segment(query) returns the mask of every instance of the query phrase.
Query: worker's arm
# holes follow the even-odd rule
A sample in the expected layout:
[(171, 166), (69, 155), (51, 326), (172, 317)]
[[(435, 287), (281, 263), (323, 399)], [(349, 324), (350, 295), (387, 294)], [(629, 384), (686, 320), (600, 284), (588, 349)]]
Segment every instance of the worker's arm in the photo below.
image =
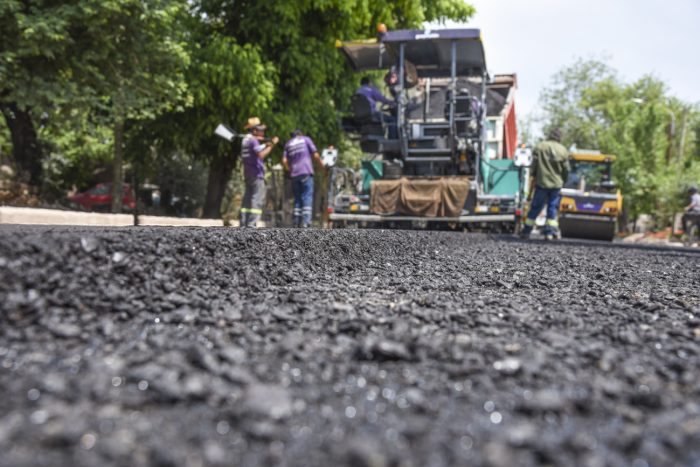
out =
[(386, 97), (377, 89), (373, 87), (372, 90), (372, 96), (376, 102), (377, 101), (381, 102), (384, 104), (390, 105), (394, 105), (395, 103), (394, 101)]
[(319, 166), (323, 166), (323, 164), (319, 153), (317, 151), (313, 153), (313, 158)]
[(533, 153), (532, 162), (530, 166), (529, 175), (530, 177), (528, 187), (528, 198), (532, 200), (536, 184), (539, 152), (536, 147)]
[(256, 148), (256, 153), (259, 158), (264, 160), (271, 152), (272, 150), (279, 140), (279, 138), (277, 137), (273, 137), (271, 141), (272, 142), (265, 145), (261, 145), (262, 149), (258, 151)]
[(566, 184), (570, 171), (570, 167), (569, 156), (567, 153), (567, 156), (563, 163), (562, 172), (562, 177), (564, 184)]

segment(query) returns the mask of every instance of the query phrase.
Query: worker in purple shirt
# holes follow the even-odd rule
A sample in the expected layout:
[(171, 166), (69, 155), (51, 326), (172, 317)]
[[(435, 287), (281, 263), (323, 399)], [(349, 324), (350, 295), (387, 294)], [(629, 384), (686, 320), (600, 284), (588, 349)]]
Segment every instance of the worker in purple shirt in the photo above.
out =
[(286, 143), (283, 154), (283, 164), (286, 170), (290, 172), (294, 197), (293, 223), (295, 227), (310, 227), (312, 218), (314, 187), (314, 174), (312, 158), (320, 165), (322, 165), (319, 153), (313, 141), (299, 130), (295, 130), (291, 135), (291, 139)]
[(270, 153), (279, 140), (276, 136), (267, 142), (261, 143), (265, 138), (266, 125), (261, 124), (259, 117), (250, 117), (245, 128), (248, 132), (242, 140), (241, 155), (243, 163), (245, 188), (240, 215), (240, 227), (257, 227), (257, 223), (262, 215), (266, 191), (264, 177), (264, 160)]
[(396, 119), (393, 115), (387, 114), (376, 108), (377, 102), (393, 107), (397, 104), (392, 100), (384, 96), (377, 88), (372, 85), (369, 77), (366, 76), (361, 78), (360, 87), (355, 93), (365, 97), (368, 101), (373, 115), (388, 127), (389, 139), (396, 139), (397, 137)]

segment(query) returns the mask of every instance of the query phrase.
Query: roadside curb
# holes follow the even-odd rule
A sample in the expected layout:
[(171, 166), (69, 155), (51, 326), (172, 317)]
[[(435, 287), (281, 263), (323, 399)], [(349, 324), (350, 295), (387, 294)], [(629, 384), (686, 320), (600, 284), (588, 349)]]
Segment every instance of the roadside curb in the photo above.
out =
[[(129, 214), (109, 214), (86, 212), (67, 211), (52, 209), (9, 207), (4, 206), (0, 208), (0, 224), (47, 225), (73, 225), (96, 226), (133, 226), (133, 216)], [(223, 226), (223, 221), (219, 219), (200, 219), (140, 215), (138, 225), (147, 226)], [(231, 223), (236, 227), (238, 222)]]

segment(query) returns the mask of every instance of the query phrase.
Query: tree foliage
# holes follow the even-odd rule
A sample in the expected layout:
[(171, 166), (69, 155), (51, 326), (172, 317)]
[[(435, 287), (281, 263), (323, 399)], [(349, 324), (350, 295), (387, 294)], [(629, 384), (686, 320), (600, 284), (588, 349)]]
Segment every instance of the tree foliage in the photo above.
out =
[[(98, 119), (100, 124), (112, 126), (116, 132), (112, 140), (120, 139), (125, 120), (149, 118), (186, 102), (186, 84), (182, 76), (188, 58), (183, 44), (187, 33), (180, 25), (187, 11), (185, 3), (179, 0), (116, 0), (22, 1), (8, 0), (0, 4), (0, 105), (12, 134), (15, 158), (32, 172), (32, 181), (37, 183), (38, 167), (45, 154), (37, 140), (36, 127), (39, 116), (74, 117), (81, 121)], [(115, 155), (121, 156), (121, 145), (114, 142)], [(61, 143), (59, 139), (52, 144), (54, 148)], [(115, 161), (115, 167), (121, 167), (121, 161)]]
[(66, 105), (82, 99), (79, 85), (72, 79), (80, 63), (77, 42), (71, 38), (72, 32), (80, 28), (78, 18), (80, 9), (76, 2), (25, 2), (17, 0), (0, 1), (0, 110), (4, 117), (12, 143), (12, 152), (17, 168), (27, 173), (31, 183), (36, 184), (40, 183), (43, 148), (37, 137), (36, 124), (47, 109), (55, 105)]
[[(222, 121), (239, 130), (250, 115), (262, 117), (271, 131), (283, 137), (292, 129), (301, 127), (321, 145), (343, 143), (338, 124), (338, 110), (346, 107), (359, 79), (350, 73), (335, 46), (335, 40), (374, 37), (377, 23), (385, 23), (390, 29), (420, 27), (425, 22), (468, 19), (475, 10), (461, 0), (375, 0), (312, 0), (263, 2), (244, 0), (7, 0), (0, 2), (0, 105), (15, 105), (19, 112), (25, 112), (32, 129), (41, 128), (33, 137), (50, 140), (48, 152), (35, 151), (31, 156), (41, 160), (47, 154), (63, 162), (94, 158), (101, 150), (105, 139), (82, 135), (80, 131), (103, 135), (106, 129), (113, 134), (106, 142), (115, 152), (116, 166), (120, 166), (120, 139), (124, 135), (127, 158), (147, 169), (178, 153), (210, 163), (208, 203), (216, 209), (238, 155), (238, 148), (214, 137), (213, 128)], [(42, 115), (49, 116), (48, 126), (38, 123)], [(76, 121), (56, 122), (57, 117)]]

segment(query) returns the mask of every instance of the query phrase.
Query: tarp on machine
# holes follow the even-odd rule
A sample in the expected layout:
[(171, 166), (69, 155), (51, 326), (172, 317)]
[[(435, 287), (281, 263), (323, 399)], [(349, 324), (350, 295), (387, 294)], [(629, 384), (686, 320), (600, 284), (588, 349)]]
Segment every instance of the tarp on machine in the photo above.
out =
[(400, 214), (423, 217), (459, 217), (465, 204), (469, 189), (469, 179), (465, 177), (448, 177), (432, 179), (413, 179), (404, 177), (396, 180), (374, 180), (371, 185), (370, 209), (372, 213), (387, 215)]

